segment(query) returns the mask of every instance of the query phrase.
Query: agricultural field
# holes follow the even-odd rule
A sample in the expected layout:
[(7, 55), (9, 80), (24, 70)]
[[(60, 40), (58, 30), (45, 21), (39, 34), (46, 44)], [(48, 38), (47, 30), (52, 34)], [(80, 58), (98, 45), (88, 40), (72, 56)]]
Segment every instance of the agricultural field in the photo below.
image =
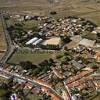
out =
[(92, 100), (100, 100), (100, 95), (99, 95)]
[(6, 49), (6, 45), (5, 36), (3, 30), (3, 28), (2, 23), (0, 18), (0, 57), (2, 57), (4, 53), (4, 52)]
[(100, 22), (98, 20), (100, 16), (100, 4), (99, 0), (0, 0), (0, 8), (4, 10), (7, 10), (8, 12), (17, 13), (26, 13), (36, 15), (49, 15), (50, 11), (56, 11), (57, 13), (58, 14), (54, 16), (57, 17), (61, 17), (75, 15), (75, 16), (84, 17), (91, 20), (99, 25), (100, 25)]
[(0, 50), (5, 50), (6, 48), (6, 44), (5, 37), (2, 24), (1, 19), (0, 20)]

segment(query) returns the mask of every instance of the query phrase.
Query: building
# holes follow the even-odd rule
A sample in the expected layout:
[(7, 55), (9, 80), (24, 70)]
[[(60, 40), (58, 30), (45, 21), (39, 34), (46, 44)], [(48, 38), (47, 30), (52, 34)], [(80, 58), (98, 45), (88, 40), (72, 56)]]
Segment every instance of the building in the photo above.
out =
[(76, 48), (78, 45), (78, 43), (74, 41), (70, 41), (72, 42), (67, 43), (65, 47), (67, 47), (67, 49), (70, 49), (68, 50)]
[(70, 38), (70, 39), (75, 42), (78, 43), (82, 40), (82, 37), (79, 35), (77, 35)]
[(71, 64), (76, 67), (77, 70), (79, 70), (85, 67), (83, 66), (85, 65), (78, 63), (80, 62), (78, 62), (74, 60), (73, 61), (72, 59)]
[(94, 73), (93, 75), (92, 73), (93, 80), (94, 86), (95, 84), (96, 91), (100, 93), (100, 73)]
[(96, 53), (94, 57), (97, 61), (98, 62), (100, 62), (100, 46), (99, 48), (95, 48), (95, 51)]
[(86, 39), (85, 38), (83, 39), (79, 42), (79, 46), (80, 45), (87, 47), (94, 47), (96, 41), (94, 40), (92, 40)]
[(10, 97), (10, 100), (17, 100), (17, 96), (14, 92)]
[(100, 52), (97, 52), (95, 56), (98, 62), (100, 62)]
[(33, 44), (31, 45), (35, 46), (39, 44), (44, 40), (40, 38), (41, 39), (36, 40), (38, 41), (33, 42)]
[(35, 37), (31, 39), (27, 42), (26, 41), (26, 45), (29, 45), (33, 43), (39, 39), (36, 37)]
[(99, 33), (100, 35), (100, 27), (98, 27), (93, 31), (92, 32), (92, 33), (97, 34)]
[(51, 39), (46, 40), (42, 43), (42, 47), (48, 49), (60, 49), (61, 47), (61, 41), (60, 37), (52, 37), (54, 38), (49, 38)]
[(67, 43), (65, 47), (67, 47), (67, 49), (73, 49), (77, 47), (79, 43), (82, 39), (83, 38), (79, 35), (75, 35), (77, 36), (74, 36), (70, 38), (71, 40), (71, 42)]

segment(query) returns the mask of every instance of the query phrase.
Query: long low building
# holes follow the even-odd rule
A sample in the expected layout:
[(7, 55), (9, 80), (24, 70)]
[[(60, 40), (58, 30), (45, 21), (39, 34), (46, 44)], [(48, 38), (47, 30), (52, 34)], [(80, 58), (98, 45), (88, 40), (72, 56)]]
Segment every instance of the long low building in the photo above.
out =
[(38, 45), (40, 43), (44, 40), (40, 38), (41, 39), (39, 39), (32, 44), (34, 46)]
[(60, 37), (53, 37), (49, 39), (44, 41), (42, 44), (42, 47), (48, 49), (57, 49), (61, 48), (61, 41)]
[(39, 39), (36, 37), (35, 37), (31, 39), (25, 44), (28, 45), (29, 45), (33, 43)]

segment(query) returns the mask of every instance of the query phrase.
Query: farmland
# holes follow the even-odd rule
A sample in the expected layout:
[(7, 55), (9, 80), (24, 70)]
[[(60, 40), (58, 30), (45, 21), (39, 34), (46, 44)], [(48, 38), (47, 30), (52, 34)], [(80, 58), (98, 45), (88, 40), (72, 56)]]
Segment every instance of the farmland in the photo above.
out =
[(0, 8), (9, 11), (7, 12), (11, 12), (11, 11), (15, 13), (23, 13), (21, 12), (25, 13), (38, 15), (42, 14), (40, 15), (49, 15), (49, 12), (55, 10), (53, 11), (57, 11), (57, 15), (54, 17), (62, 17), (72, 15), (81, 16), (79, 17), (84, 17), (93, 21), (99, 25), (100, 25), (100, 22), (98, 22), (98, 18), (100, 17), (100, 3), (96, 0), (58, 0), (58, 2), (56, 3), (50, 1), (54, 1), (52, 0), (27, 0), (29, 1), (25, 0), (0, 0)]
[(6, 49), (6, 45), (5, 36), (3, 30), (3, 28), (2, 23), (0, 18), (0, 57), (2, 57), (4, 52)]
[[(4, 66), (3, 72), (1, 75), (5, 74), (7, 71), (7, 75), (16, 77), (21, 80), (27, 81), (24, 87), (22, 86), (23, 82), (18, 82), (15, 79), (16, 83), (19, 87), (14, 89), (19, 92), (23, 89), (22, 94), (26, 95), (27, 91), (28, 89), (32, 90), (34, 87), (33, 93), (28, 95), (29, 100), (33, 99), (35, 100), (42, 99), (44, 95), (40, 95), (42, 92), (49, 95), (45, 95), (52, 98), (54, 98), (52, 94), (54, 88), (54, 95), (56, 94), (61, 96), (65, 90), (66, 85), (69, 89), (66, 93), (71, 92), (67, 95), (75, 96), (73, 95), (79, 94), (88, 99), (84, 100), (90, 100), (87, 98), (95, 95), (94, 91), (96, 91), (96, 86), (93, 82), (97, 83), (91, 78), (95, 79), (95, 77), (89, 74), (96, 72), (99, 68), (99, 64), (95, 61), (99, 59), (98, 58), (97, 51), (88, 47), (92, 47), (97, 46), (94, 40), (100, 39), (99, 38), (98, 34), (89, 34), (96, 29), (96, 24), (100, 27), (100, 20), (99, 22), (100, 14), (100, 0), (0, 0), (0, 10), (2, 10), (2, 14), (6, 15), (6, 14), (11, 16), (7, 18), (5, 17), (7, 25), (7, 29), (11, 37), (12, 42), (11, 47), (15, 46), (16, 50), (12, 48), (7, 51), (11, 51), (15, 50), (15, 52), (10, 52), (13, 54), (9, 58), (7, 63), (8, 67)], [(0, 21), (0, 57), (3, 56), (4, 50), (6, 50), (6, 43), (1, 20)], [(49, 40), (49, 38), (53, 38), (54, 36), (59, 37), (55, 33), (59, 34), (62, 43), (58, 42), (57, 46), (53, 45), (56, 41), (47, 44), (47, 49), (43, 48), (42, 50), (42, 42), (37, 40), (43, 40), (41, 41)], [(60, 52), (55, 50), (55, 49), (61, 47), (58, 45), (63, 43), (67, 44), (66, 42), (71, 43), (71, 38), (75, 45), (75, 51), (73, 48), (67, 52), (68, 48), (62, 48)], [(6, 94), (6, 91), (4, 89), (0, 89), (0, 96)], [(74, 40), (70, 37), (74, 37), (75, 35), (79, 35), (79, 38)], [(10, 88), (14, 88), (15, 84), (7, 84)], [(84, 44), (80, 43), (81, 40), (89, 41)], [(27, 43), (29, 39), (33, 39), (28, 46)], [(36, 86), (33, 86), (34, 81), (38, 81)], [(94, 96), (97, 97), (92, 100), (99, 100), (99, 96)], [(65, 32), (70, 34), (64, 38), (65, 34)], [(19, 18), (23, 18), (23, 21), (19, 20), (18, 22)], [(78, 40), (80, 39), (79, 43), (76, 43), (76, 40)], [(38, 30), (37, 26), (41, 26)], [(34, 76), (35, 77), (39, 80), (35, 80)], [(41, 20), (44, 22), (37, 22)], [(46, 15), (47, 18), (43, 19)], [(35, 92), (39, 92), (39, 95), (36, 93)], [(93, 26), (91, 22), (94, 22)], [(36, 41), (33, 41), (35, 37)], [(91, 46), (91, 42), (94, 44)], [(41, 84), (45, 84), (46, 82), (46, 86)], [(17, 91), (16, 94), (20, 94)], [(57, 100), (61, 100), (60, 97)], [(65, 24), (67, 21), (68, 25)], [(73, 36), (69, 35), (72, 33)], [(26, 17), (31, 17), (29, 19)], [(0, 80), (2, 83), (2, 78)], [(40, 84), (41, 88), (38, 86)], [(48, 98), (44, 100), (49, 100)], [(76, 16), (76, 18), (72, 17)], [(26, 93), (24, 93), (24, 89), (25, 91)], [(56, 51), (51, 50), (53, 49)], [(50, 99), (55, 100), (57, 99)], [(84, 34), (81, 33), (84, 32)], [(89, 44), (89, 46), (86, 45)], [(45, 34), (42, 33), (47, 33)], [(41, 43), (41, 48), (40, 46)]]

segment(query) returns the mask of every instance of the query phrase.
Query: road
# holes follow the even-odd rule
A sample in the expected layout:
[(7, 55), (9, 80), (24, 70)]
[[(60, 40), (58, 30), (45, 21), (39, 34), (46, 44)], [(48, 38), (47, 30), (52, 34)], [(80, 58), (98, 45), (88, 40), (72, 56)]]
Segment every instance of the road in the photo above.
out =
[(36, 85), (48, 88), (49, 90), (53, 92), (53, 94), (60, 98), (62, 100), (64, 99), (50, 86), (46, 84), (35, 79), (33, 79), (27, 78), (16, 73), (9, 72), (6, 70), (4, 70), (1, 66), (0, 68), (0, 76), (7, 78), (10, 78), (8, 77), (13, 76), (19, 79), (29, 82), (33, 84), (37, 84)]
[(1, 11), (0, 15), (2, 22), (4, 32), (7, 44), (7, 50), (4, 55), (0, 61), (0, 76), (5, 78), (9, 78), (9, 76), (13, 76), (19, 79), (29, 82), (33, 84), (37, 84), (35, 85), (45, 87), (47, 88), (56, 96), (60, 98), (60, 100), (63, 100), (62, 96), (57, 93), (52, 87), (47, 84), (46, 84), (35, 79), (31, 79), (28, 77), (22, 76), (17, 73), (8, 72), (7, 70), (3, 69), (3, 66), (7, 61), (11, 55), (12, 55), (16, 48), (13, 44), (11, 40), (10, 36), (7, 30), (7, 25), (3, 15)]
[(7, 30), (7, 25), (3, 16), (2, 11), (0, 11), (1, 13), (0, 12), (0, 17), (1, 19), (4, 32), (6, 41), (7, 43), (7, 49), (4, 55), (1, 59), (0, 62), (1, 67), (2, 66), (6, 63), (9, 58), (13, 53), (15, 51), (15, 47), (12, 42), (9, 34)]

